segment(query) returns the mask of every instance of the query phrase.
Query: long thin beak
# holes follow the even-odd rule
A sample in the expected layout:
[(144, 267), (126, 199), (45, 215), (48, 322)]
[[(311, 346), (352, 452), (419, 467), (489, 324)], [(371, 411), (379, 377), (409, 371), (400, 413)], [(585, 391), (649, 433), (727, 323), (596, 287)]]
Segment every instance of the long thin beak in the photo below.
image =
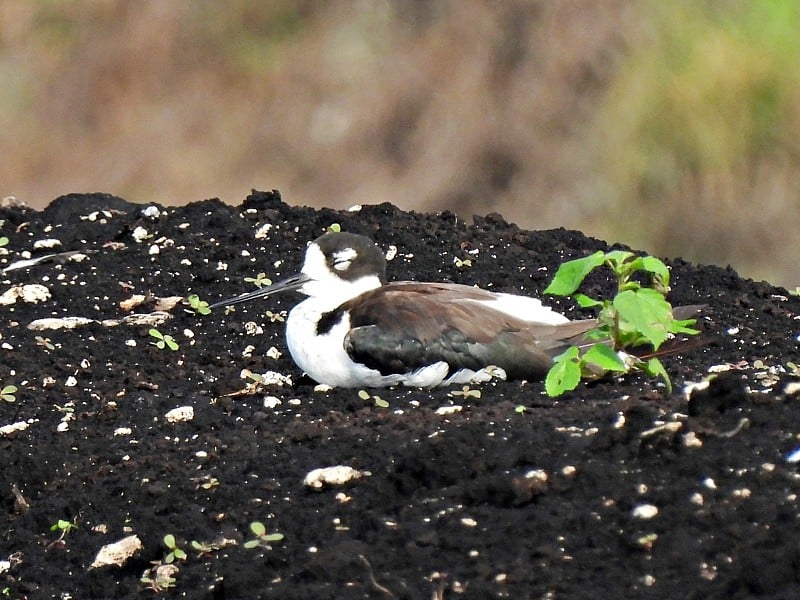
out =
[(311, 279), (303, 273), (298, 274), (288, 277), (269, 286), (225, 300), (210, 305), (209, 308), (213, 308), (234, 305), (254, 299), (264, 297), (278, 293), (288, 291), (295, 290), (301, 287)]

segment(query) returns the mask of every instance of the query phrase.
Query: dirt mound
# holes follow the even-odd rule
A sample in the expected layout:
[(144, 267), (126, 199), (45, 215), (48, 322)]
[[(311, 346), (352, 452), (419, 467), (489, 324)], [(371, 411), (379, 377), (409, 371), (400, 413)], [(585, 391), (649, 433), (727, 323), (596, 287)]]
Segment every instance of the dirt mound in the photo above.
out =
[[(12, 401), (0, 401), (0, 532), (0, 587), (9, 598), (137, 598), (145, 595), (142, 575), (170, 552), (161, 539), (171, 533), (187, 555), (170, 580), (148, 573), (165, 594), (199, 598), (535, 598), (628, 597), (787, 597), (800, 591), (800, 548), (796, 541), (798, 467), (785, 458), (797, 446), (800, 427), (797, 374), (800, 300), (780, 288), (739, 278), (734, 271), (673, 260), (673, 304), (708, 304), (700, 324), (706, 347), (664, 360), (676, 386), (675, 394), (638, 375), (596, 382), (556, 400), (544, 395), (542, 383), (499, 382), (480, 386), (480, 398), (456, 389), (380, 389), (388, 409), (359, 397), (357, 390), (319, 391), (297, 371), (284, 347), (282, 314), (295, 298), (277, 298), (203, 316), (178, 303), (155, 325), (131, 314), (153, 315), (158, 298), (196, 294), (209, 302), (253, 288), (244, 278), (285, 276), (298, 268), (305, 245), (334, 223), (398, 250), (389, 265), (389, 279), (444, 280), (539, 296), (560, 262), (608, 246), (572, 230), (524, 231), (493, 214), (466, 224), (451, 214), (413, 214), (385, 204), (341, 212), (287, 206), (277, 193), (254, 192), (239, 208), (211, 200), (174, 208), (135, 205), (107, 195), (62, 196), (41, 213), (19, 208), (0, 208), (1, 234), (10, 238), (0, 267), (51, 253), (81, 251), (3, 272), (0, 294), (15, 286), (45, 286), (41, 301), (0, 305), (0, 386), (17, 385)], [(351, 466), (363, 475), (347, 485), (314, 491), (302, 484), (308, 471), (335, 465)], [(121, 566), (89, 567), (101, 547), (135, 533), (144, 548)], [(243, 368), (290, 376), (255, 393), (228, 396), (255, 381), (239, 377)], [(284, 540), (245, 548), (255, 520)], [(78, 317), (72, 329), (31, 329), (39, 320)], [(682, 385), (704, 380), (712, 367), (723, 373), (687, 400)], [(599, 274), (588, 281), (590, 295), (608, 295), (613, 284)], [(155, 347), (150, 327), (174, 338), (178, 350)], [(171, 422), (168, 411), (191, 406), (193, 420)], [(555, 299), (550, 303), (574, 318), (582, 313), (569, 301)], [(77, 526), (51, 531), (59, 519)]]

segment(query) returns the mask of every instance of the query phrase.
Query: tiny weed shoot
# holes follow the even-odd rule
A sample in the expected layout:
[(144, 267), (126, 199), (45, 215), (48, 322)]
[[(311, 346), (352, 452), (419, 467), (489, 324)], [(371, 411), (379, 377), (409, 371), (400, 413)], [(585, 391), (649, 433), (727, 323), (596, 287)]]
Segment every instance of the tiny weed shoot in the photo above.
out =
[(50, 527), (50, 531), (59, 532), (59, 536), (47, 546), (55, 546), (64, 547), (65, 543), (64, 538), (72, 531), (78, 529), (76, 522), (77, 518), (75, 520), (71, 521), (60, 519)]
[(341, 225), (338, 223), (333, 223), (327, 227), (326, 230), (327, 233), (341, 232)]
[[(641, 257), (626, 251), (597, 252), (586, 257), (566, 262), (561, 265), (545, 293), (562, 296), (572, 295), (581, 307), (598, 309), (598, 326), (585, 335), (588, 340), (599, 340), (583, 352), (576, 346), (572, 346), (554, 359), (554, 363), (545, 380), (545, 388), (548, 395), (557, 396), (576, 387), (582, 378), (609, 372), (625, 373), (638, 368), (651, 376), (662, 378), (671, 392), (671, 382), (665, 369), (657, 357), (644, 361), (631, 356), (627, 362), (617, 353), (623, 350), (649, 344), (656, 351), (672, 334), (698, 334), (692, 326), (696, 320), (675, 320), (671, 306), (665, 297), (669, 289), (670, 270), (660, 259), (648, 256)], [(585, 295), (575, 293), (590, 272), (604, 265), (610, 268), (616, 277), (617, 293), (611, 300), (598, 300)], [(643, 274), (649, 281), (649, 285), (642, 284), (635, 276)]]
[(171, 534), (166, 534), (163, 539), (164, 544), (170, 551), (165, 557), (164, 561), (167, 565), (173, 563), (176, 559), (181, 560), (185, 560), (187, 556), (185, 551), (178, 546), (175, 537)]
[(472, 398), (481, 398), (481, 390), (472, 390), (469, 386), (464, 385), (460, 391), (454, 391), (449, 394), (454, 397), (458, 397), (459, 396), (465, 399)]
[(5, 236), (0, 236), (0, 247), (3, 247), (9, 244), (9, 238)]
[(187, 300), (191, 308), (196, 314), (203, 315), (207, 315), (211, 313), (208, 302), (201, 300), (197, 294), (192, 294), (187, 297)]
[(252, 283), (259, 289), (264, 286), (268, 286), (272, 284), (271, 279), (267, 278), (266, 273), (261, 272), (257, 274), (256, 278), (250, 277), (245, 277), (244, 281), (248, 283)]
[(266, 533), (266, 529), (263, 523), (259, 522), (251, 522), (249, 527), (255, 538), (247, 541), (242, 545), (246, 548), (250, 549), (259, 547), (265, 549), (271, 549), (271, 544), (280, 542), (284, 539), (284, 535), (280, 533)]
[(5, 385), (0, 391), (0, 399), (6, 402), (16, 402), (16, 397), (15, 395), (18, 389), (15, 385)]
[(359, 398), (366, 401), (373, 399), (375, 407), (384, 408), (389, 408), (389, 402), (376, 395), (370, 395), (366, 390), (360, 390), (358, 393)]
[(179, 346), (178, 344), (171, 335), (165, 335), (155, 328), (152, 328), (148, 331), (149, 335), (157, 340), (156, 342), (150, 342), (160, 349), (164, 349), (166, 347), (173, 351), (178, 350)]

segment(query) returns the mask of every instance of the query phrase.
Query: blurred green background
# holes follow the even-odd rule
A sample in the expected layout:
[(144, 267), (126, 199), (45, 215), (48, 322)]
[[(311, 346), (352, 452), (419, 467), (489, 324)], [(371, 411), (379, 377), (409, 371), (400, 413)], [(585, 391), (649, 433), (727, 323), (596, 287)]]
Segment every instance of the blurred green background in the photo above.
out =
[(251, 189), (280, 189), (288, 203), (342, 208), (361, 203), (393, 202), (403, 208), (428, 211), (451, 210), (464, 217), (495, 211), (526, 228), (568, 227), (665, 256), (682, 256), (697, 262), (734, 266), (741, 274), (795, 289), (800, 281), (800, 4), (795, 0), (734, 1), (554, 0), (367, 0), (303, 1), (1, 0), (0, 11), (0, 196), (14, 196), (37, 208), (67, 192), (106, 191), (134, 201), (179, 204), (214, 196), (238, 204)]

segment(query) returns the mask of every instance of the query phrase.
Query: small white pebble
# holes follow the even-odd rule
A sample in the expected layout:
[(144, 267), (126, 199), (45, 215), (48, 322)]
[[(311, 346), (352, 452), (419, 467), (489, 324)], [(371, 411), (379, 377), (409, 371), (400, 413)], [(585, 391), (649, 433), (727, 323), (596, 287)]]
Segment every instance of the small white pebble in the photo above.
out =
[(327, 384), (318, 384), (313, 388), (314, 392), (327, 392), (332, 391), (333, 387)]
[(78, 383), (76, 378), (73, 376), (69, 376), (66, 380), (64, 385), (66, 386), (64, 387), (75, 387)]
[(691, 431), (681, 436), (684, 447), (689, 448), (697, 448), (703, 446), (703, 442), (698, 438), (694, 432)]
[(135, 241), (139, 243), (146, 239), (149, 235), (146, 229), (141, 226), (137, 226), (132, 233), (132, 236)]
[(704, 503), (704, 498), (701, 493), (695, 492), (690, 497), (689, 501), (693, 504), (697, 505), (698, 506), (702, 506)]
[(576, 467), (572, 465), (568, 465), (564, 467), (561, 470), (562, 475), (570, 477), (575, 475), (577, 471)]
[(57, 428), (57, 432), (64, 432), (68, 431), (69, 427), (69, 422), (67, 421), (62, 421), (58, 424)]
[(750, 489), (746, 488), (741, 488), (733, 490), (732, 495), (738, 498), (743, 498), (745, 499), (750, 497), (752, 493)]
[(149, 249), (148, 252), (149, 255), (157, 255), (160, 253), (160, 249), (158, 245), (156, 244), (152, 244)]
[(632, 511), (632, 515), (634, 518), (647, 519), (652, 519), (658, 514), (658, 510), (657, 506), (650, 504), (643, 504), (635, 507)]
[(280, 399), (274, 396), (267, 396), (264, 398), (263, 405), (264, 407), (270, 409), (274, 409), (282, 404)]
[(729, 335), (735, 335), (739, 333), (740, 329), (739, 327), (731, 327), (726, 330), (726, 333)]
[(131, 435), (132, 431), (132, 429), (128, 427), (119, 427), (114, 430), (113, 433), (114, 436), (122, 436)]
[(319, 468), (310, 471), (305, 477), (303, 483), (305, 486), (317, 490), (321, 490), (324, 486), (337, 485), (343, 485), (349, 482), (363, 477), (366, 473), (357, 470), (349, 466), (341, 465)]
[(476, 527), (478, 523), (475, 519), (469, 517), (465, 517), (460, 520), (461, 524), (465, 526), (466, 527)]
[(450, 406), (443, 406), (436, 409), (435, 414), (438, 415), (447, 415), (456, 413), (462, 411), (463, 407), (460, 405), (454, 405)]
[(282, 356), (282, 354), (275, 346), (271, 346), (266, 352), (265, 355), (269, 358), (277, 360), (278, 359)]
[(288, 404), (292, 406), (298, 406), (302, 404), (302, 402), (300, 399), (296, 398), (293, 398), (288, 400)]
[(207, 458), (208, 454), (207, 452), (203, 450), (200, 450), (195, 453), (195, 457), (200, 458)]
[(702, 484), (707, 488), (712, 490), (717, 489), (717, 487), (715, 481), (711, 478), (707, 478), (703, 480)]
[(192, 406), (182, 406), (172, 409), (165, 414), (165, 418), (167, 421), (172, 423), (190, 421), (194, 419), (194, 410)]

